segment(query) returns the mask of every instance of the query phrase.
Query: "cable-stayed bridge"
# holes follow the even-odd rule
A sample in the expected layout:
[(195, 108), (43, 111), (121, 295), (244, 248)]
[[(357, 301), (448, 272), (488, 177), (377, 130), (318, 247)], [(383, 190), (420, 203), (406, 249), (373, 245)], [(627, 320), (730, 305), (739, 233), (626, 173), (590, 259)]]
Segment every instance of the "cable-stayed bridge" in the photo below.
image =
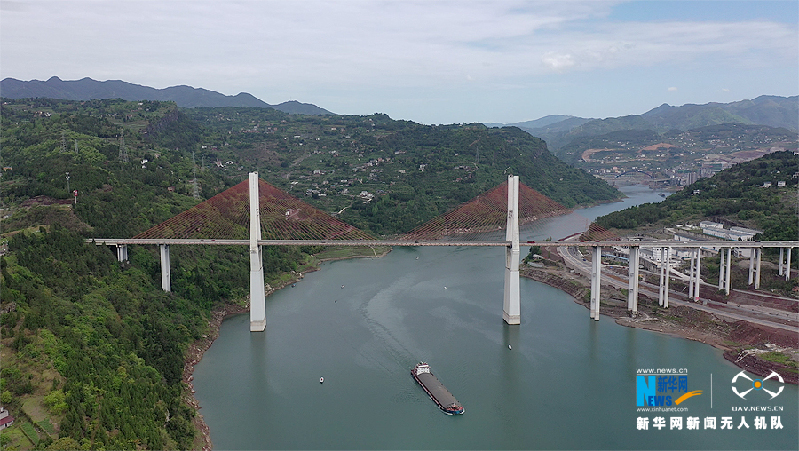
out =
[[(506, 257), (503, 304), (503, 319), (509, 324), (520, 324), (519, 261), (520, 257), (519, 226), (542, 218), (567, 213), (565, 207), (519, 182), (518, 176), (509, 176), (508, 181), (445, 215), (439, 216), (408, 233), (392, 239), (378, 239), (297, 199), (259, 179), (257, 173), (251, 173), (249, 179), (132, 238), (94, 238), (86, 241), (116, 247), (118, 261), (127, 261), (127, 245), (158, 245), (160, 249), (163, 289), (169, 292), (171, 283), (169, 248), (173, 245), (240, 245), (249, 247), (250, 261), (250, 331), (264, 331), (266, 324), (262, 246), (461, 246), (506, 247)], [(599, 320), (602, 248), (624, 247), (629, 249), (630, 262), (628, 310), (637, 313), (640, 248), (652, 248), (667, 256), (670, 248), (694, 249), (691, 260), (690, 297), (698, 300), (701, 269), (701, 249), (717, 249), (722, 255), (719, 288), (729, 293), (732, 248), (752, 248), (750, 260), (749, 283), (759, 288), (762, 249), (768, 247), (780, 248), (780, 274), (790, 275), (791, 249), (799, 246), (799, 241), (759, 242), (704, 241), (698, 242), (666, 241), (622, 241), (596, 230), (589, 230), (588, 236), (599, 237), (594, 241), (528, 242), (524, 244), (548, 247), (591, 247), (592, 255), (590, 317)], [(668, 308), (670, 264), (669, 258), (661, 258), (660, 305)], [(494, 232), (505, 229), (505, 240), (456, 240), (469, 235), (485, 237), (481, 232)], [(787, 260), (783, 267), (784, 250), (787, 250)], [(727, 249), (726, 265), (722, 249)]]

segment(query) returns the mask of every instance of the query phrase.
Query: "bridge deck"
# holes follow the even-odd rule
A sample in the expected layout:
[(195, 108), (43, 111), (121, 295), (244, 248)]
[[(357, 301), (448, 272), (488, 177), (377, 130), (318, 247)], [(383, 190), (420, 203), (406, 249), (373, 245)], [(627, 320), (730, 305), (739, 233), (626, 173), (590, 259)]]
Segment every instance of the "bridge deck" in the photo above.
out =
[[(721, 240), (707, 241), (692, 241), (688, 242), (668, 240), (658, 241), (529, 241), (518, 243), (523, 246), (560, 247), (592, 247), (596, 246), (607, 247), (619, 246), (624, 247), (641, 247), (645, 248), (658, 247), (693, 248), (703, 247), (728, 248), (776, 248), (799, 247), (799, 241), (725, 241)], [(295, 246), (435, 246), (476, 247), (508, 247), (512, 243), (508, 241), (434, 241), (368, 240), (258, 240), (258, 245)], [(132, 245), (136, 244), (145, 245), (249, 245), (249, 240), (211, 239), (128, 239), (92, 238), (85, 241), (89, 243), (94, 242), (99, 245)]]

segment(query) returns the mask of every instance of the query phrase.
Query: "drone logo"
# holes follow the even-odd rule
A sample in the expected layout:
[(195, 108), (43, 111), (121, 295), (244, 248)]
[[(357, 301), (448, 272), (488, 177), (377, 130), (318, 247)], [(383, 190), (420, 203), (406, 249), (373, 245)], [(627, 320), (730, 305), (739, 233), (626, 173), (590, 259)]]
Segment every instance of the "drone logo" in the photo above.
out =
[(735, 384), (738, 379), (742, 377), (752, 382), (751, 388), (742, 392), (738, 391), (735, 385), (732, 386), (732, 391), (743, 400), (747, 394), (753, 390), (759, 391), (761, 390), (771, 395), (771, 399), (776, 398), (783, 390), (785, 386), (780, 386), (776, 393), (765, 388), (763, 382), (774, 377), (776, 377), (780, 384), (784, 384), (784, 380), (779, 374), (772, 370), (770, 375), (763, 379), (752, 379), (746, 375), (744, 371), (739, 372), (732, 380), (732, 384)]

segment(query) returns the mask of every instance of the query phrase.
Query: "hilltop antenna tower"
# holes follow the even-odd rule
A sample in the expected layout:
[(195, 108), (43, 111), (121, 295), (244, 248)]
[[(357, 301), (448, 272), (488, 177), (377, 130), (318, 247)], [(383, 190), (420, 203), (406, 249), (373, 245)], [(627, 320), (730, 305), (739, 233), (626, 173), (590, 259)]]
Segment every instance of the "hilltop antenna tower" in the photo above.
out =
[(125, 146), (124, 137), (124, 130), (123, 128), (120, 137), (119, 159), (119, 160), (126, 163), (129, 161), (128, 156), (128, 154)]

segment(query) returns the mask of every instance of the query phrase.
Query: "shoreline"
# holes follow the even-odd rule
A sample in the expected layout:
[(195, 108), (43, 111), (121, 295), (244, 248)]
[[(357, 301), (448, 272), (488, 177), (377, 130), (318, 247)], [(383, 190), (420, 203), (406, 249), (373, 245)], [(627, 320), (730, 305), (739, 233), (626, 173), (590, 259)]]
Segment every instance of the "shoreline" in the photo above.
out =
[[(767, 376), (771, 370), (779, 370), (786, 383), (799, 384), (799, 373), (791, 372), (788, 366), (761, 358), (757, 355), (767, 351), (752, 349), (752, 345), (761, 347), (767, 341), (780, 347), (767, 349), (781, 351), (786, 349), (799, 356), (799, 337), (742, 321), (731, 323), (718, 319), (715, 315), (680, 306), (668, 308), (669, 318), (664, 318), (663, 309), (657, 307), (657, 301), (642, 294), (639, 295), (639, 315), (635, 318), (630, 317), (626, 308), (626, 298), (622, 298), (619, 290), (603, 287), (603, 292), (611, 294), (603, 296), (600, 314), (614, 319), (617, 324), (628, 327), (639, 328), (708, 344), (722, 351), (724, 358), (739, 367), (759, 376)], [(211, 311), (207, 333), (190, 345), (186, 353), (182, 380), (185, 386), (185, 402), (196, 412), (192, 422), (195, 429), (199, 434), (195, 437), (193, 449), (212, 450), (212, 442), (209, 428), (200, 412), (201, 407), (194, 396), (193, 377), (194, 368), (219, 335), (220, 326), (227, 317), (248, 312), (250, 306), (249, 301), (239, 304), (223, 304)], [(569, 294), (575, 303), (588, 308), (587, 298), (590, 290), (585, 277), (562, 268), (558, 262), (558, 269), (553, 270), (525, 267), (519, 272), (521, 276), (544, 283)], [(354, 258), (381, 258), (392, 250), (387, 248), (374, 255), (355, 255), (318, 258), (300, 272), (292, 273), (290, 278), (275, 287), (266, 284), (266, 297), (304, 278), (304, 274), (319, 270), (321, 263)]]
[[(683, 306), (675, 306), (664, 309), (658, 306), (656, 300), (639, 293), (639, 312), (637, 317), (632, 318), (627, 310), (627, 300), (620, 290), (602, 286), (603, 293), (609, 293), (601, 299), (600, 314), (612, 318), (618, 325), (648, 330), (707, 344), (723, 352), (723, 357), (740, 368), (762, 377), (768, 376), (772, 370), (777, 371), (784, 379), (786, 383), (799, 384), (799, 375), (794, 368), (759, 356), (767, 352), (782, 352), (794, 355), (794, 362), (799, 354), (799, 336), (788, 331), (775, 329), (741, 320), (730, 323), (714, 315)], [(527, 267), (520, 271), (521, 276), (546, 284), (569, 294), (576, 304), (589, 308), (590, 281), (581, 275), (561, 268), (554, 270)]]
[[(195, 414), (192, 420), (193, 427), (197, 433), (193, 442), (192, 449), (206, 451), (212, 451), (212, 441), (210, 435), (210, 429), (200, 412), (201, 406), (194, 396), (193, 377), (194, 368), (202, 359), (204, 354), (218, 337), (221, 325), (228, 317), (249, 312), (249, 299), (245, 302), (221, 304), (210, 312), (207, 332), (199, 339), (190, 344), (185, 355), (182, 379), (184, 386), (184, 402), (194, 410)], [(291, 277), (274, 288), (271, 284), (265, 284), (266, 297), (304, 278), (305, 273), (319, 271), (321, 263), (354, 258), (380, 258), (391, 252), (391, 247), (373, 255), (360, 255), (340, 256), (325, 258), (319, 258), (299, 272), (291, 272)]]

